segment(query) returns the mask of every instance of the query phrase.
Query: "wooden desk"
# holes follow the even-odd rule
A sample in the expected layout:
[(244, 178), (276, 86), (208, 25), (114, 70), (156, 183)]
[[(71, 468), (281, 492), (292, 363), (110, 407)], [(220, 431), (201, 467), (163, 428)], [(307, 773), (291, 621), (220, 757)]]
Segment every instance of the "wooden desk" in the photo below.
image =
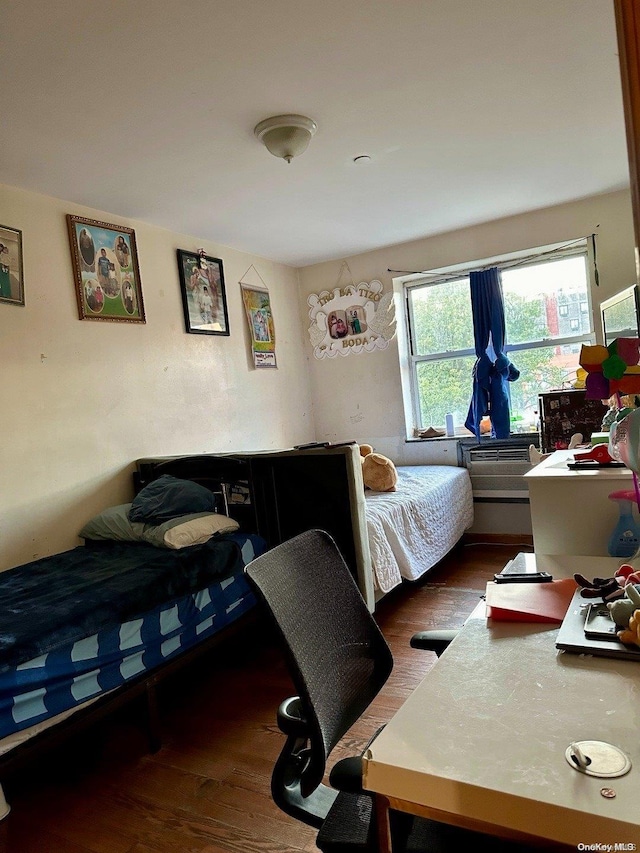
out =
[[(481, 604), (449, 648), (373, 743), (365, 758), (365, 787), (379, 795), (378, 800), (385, 806), (505, 836), (522, 833), (557, 844), (640, 844), (640, 667), (638, 663), (556, 652), (555, 645), (556, 627), (542, 624), (502, 623), (487, 624)], [(632, 770), (625, 776), (608, 780), (583, 775), (568, 764), (564, 754), (571, 741), (602, 740), (618, 745), (632, 760)], [(543, 557), (538, 558), (538, 568), (561, 578), (581, 570), (587, 577), (609, 576), (622, 561), (608, 558)], [(615, 789), (616, 797), (608, 800), (599, 793), (603, 787)]]
[(537, 554), (598, 555), (607, 556), (609, 539), (619, 519), (618, 505), (607, 498), (610, 493), (622, 489), (633, 489), (632, 472), (626, 468), (602, 468), (576, 471), (567, 468), (567, 462), (573, 459), (575, 451), (557, 451), (523, 475), (528, 486), (534, 547)]

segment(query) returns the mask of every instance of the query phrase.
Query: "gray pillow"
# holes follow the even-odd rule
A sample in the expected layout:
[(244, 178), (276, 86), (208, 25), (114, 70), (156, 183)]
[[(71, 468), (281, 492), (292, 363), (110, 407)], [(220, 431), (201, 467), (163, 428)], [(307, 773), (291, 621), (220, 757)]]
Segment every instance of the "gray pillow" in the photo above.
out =
[(156, 525), (182, 515), (204, 512), (214, 512), (216, 507), (216, 500), (214, 494), (203, 486), (194, 482), (174, 477), (170, 475), (164, 475), (151, 482), (141, 490), (132, 503), (129, 515), (130, 521), (151, 523)]
[(144, 524), (130, 521), (128, 515), (131, 508), (131, 503), (107, 508), (85, 524), (79, 533), (79, 537), (84, 539), (93, 540), (138, 541), (144, 541)]

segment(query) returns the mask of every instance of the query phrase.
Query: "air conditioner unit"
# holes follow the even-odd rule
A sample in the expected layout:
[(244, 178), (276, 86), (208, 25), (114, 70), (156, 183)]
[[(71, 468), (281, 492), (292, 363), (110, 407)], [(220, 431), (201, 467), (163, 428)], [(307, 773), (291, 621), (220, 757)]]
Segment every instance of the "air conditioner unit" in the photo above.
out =
[(528, 447), (475, 447), (463, 448), (463, 457), (465, 465), (469, 471), (472, 486), (474, 501), (498, 503), (529, 503), (528, 489), (522, 476), (532, 468)]

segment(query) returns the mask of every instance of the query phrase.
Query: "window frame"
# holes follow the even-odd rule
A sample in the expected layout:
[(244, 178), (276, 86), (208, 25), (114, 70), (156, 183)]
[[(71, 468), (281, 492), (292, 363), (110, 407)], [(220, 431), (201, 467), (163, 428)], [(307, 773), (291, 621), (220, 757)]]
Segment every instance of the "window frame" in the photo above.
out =
[[(477, 262), (458, 267), (443, 268), (433, 272), (433, 278), (425, 279), (423, 273), (401, 281), (404, 313), (410, 406), (413, 422), (411, 427), (407, 424), (407, 436), (423, 428), (419, 395), (418, 365), (424, 362), (433, 362), (449, 358), (476, 357), (475, 347), (434, 353), (427, 355), (417, 355), (415, 351), (416, 345), (414, 334), (415, 325), (411, 291), (428, 286), (435, 286), (466, 278), (475, 270), (496, 266), (501, 272), (515, 266), (522, 267), (536, 266), (572, 257), (584, 257), (587, 288), (586, 299), (588, 307), (586, 313), (590, 318), (591, 333), (541, 339), (517, 344), (505, 343), (504, 351), (507, 356), (521, 351), (553, 346), (558, 347), (580, 344), (593, 344), (596, 340), (592, 294), (592, 255), (590, 243), (585, 239), (567, 246), (532, 249), (522, 255), (515, 254), (488, 261)], [(442, 427), (440, 423), (431, 426)]]

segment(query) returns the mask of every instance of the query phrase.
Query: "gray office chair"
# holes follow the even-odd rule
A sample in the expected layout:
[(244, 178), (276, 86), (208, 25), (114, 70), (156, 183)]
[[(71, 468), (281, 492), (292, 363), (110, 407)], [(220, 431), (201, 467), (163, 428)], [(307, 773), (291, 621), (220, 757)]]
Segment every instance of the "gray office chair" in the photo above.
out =
[[(271, 788), (274, 801), (286, 813), (318, 829), (317, 846), (324, 853), (377, 853), (373, 796), (362, 789), (362, 759), (360, 755), (340, 760), (331, 769), (328, 786), (323, 783), (330, 753), (354, 723), (360, 718), (387, 681), (393, 666), (392, 654), (332, 538), (323, 531), (311, 530), (285, 542), (250, 563), (245, 570), (256, 595), (274, 621), (298, 696), (283, 701), (277, 714), (278, 725), (287, 738), (273, 771)], [(394, 853), (442, 853), (462, 849), (480, 849), (484, 841), (494, 853), (522, 853), (525, 848), (473, 832), (395, 812), (390, 813)]]

